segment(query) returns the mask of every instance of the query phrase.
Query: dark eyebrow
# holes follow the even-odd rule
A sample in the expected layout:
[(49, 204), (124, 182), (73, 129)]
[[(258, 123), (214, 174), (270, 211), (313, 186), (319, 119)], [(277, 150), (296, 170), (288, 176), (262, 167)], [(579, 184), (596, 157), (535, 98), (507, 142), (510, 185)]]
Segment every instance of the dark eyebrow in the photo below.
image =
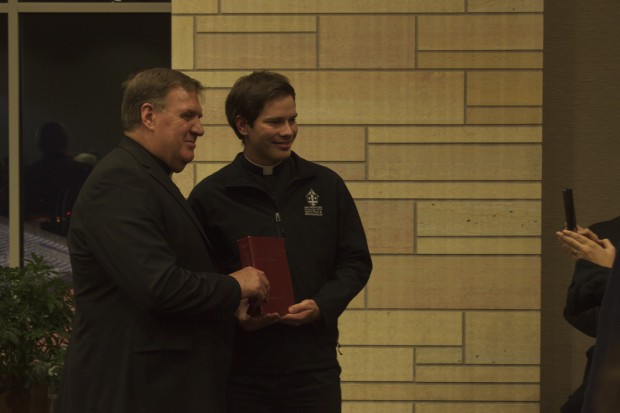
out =
[(276, 117), (265, 118), (264, 121), (267, 122), (277, 121), (281, 121), (285, 119), (295, 119), (298, 117), (298, 113), (294, 115), (289, 117), (284, 116)]
[(188, 115), (197, 116), (198, 118), (202, 118), (203, 116), (203, 114), (194, 110), (190, 109), (188, 109), (186, 110), (181, 112), (181, 115)]

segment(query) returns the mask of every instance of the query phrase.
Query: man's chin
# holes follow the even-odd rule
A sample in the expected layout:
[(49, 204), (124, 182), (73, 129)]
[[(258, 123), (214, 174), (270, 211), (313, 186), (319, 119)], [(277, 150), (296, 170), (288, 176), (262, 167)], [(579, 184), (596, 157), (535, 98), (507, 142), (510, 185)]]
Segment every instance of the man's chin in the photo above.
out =
[(188, 164), (192, 162), (193, 158), (193, 155), (189, 160), (187, 159), (180, 160), (179, 162), (175, 163), (175, 165), (170, 166), (171, 171), (174, 173), (178, 173), (183, 171)]
[(290, 149), (280, 151), (278, 155), (278, 156), (280, 159), (280, 161), (288, 159), (291, 155), (291, 149), (289, 148)]

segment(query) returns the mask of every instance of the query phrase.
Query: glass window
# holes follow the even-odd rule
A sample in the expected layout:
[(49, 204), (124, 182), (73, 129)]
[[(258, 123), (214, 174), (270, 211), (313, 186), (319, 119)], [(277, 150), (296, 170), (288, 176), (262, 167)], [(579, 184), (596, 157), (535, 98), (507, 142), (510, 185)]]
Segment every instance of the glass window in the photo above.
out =
[(62, 269), (68, 266), (65, 237), (69, 226), (72, 207), (81, 185), (96, 162), (118, 143), (121, 137), (120, 110), (122, 96), (121, 83), (132, 73), (154, 66), (170, 67), (170, 15), (166, 13), (91, 14), (75, 13), (25, 13), (20, 15), (22, 38), (21, 80), (22, 88), (21, 144), (22, 150), (22, 208), (24, 220), (24, 255), (29, 258), (31, 251), (43, 255)]
[[(148, 2), (165, 3), (170, 3), (170, 0), (18, 0), (19, 2), (23, 2), (52, 3), (60, 2), (67, 3), (103, 3), (101, 2), (108, 3), (112, 2), (121, 3), (119, 2), (128, 3), (144, 3)], [(7, 2), (7, 0), (0, 0), (0, 2)]]
[(8, 38), (8, 18), (7, 14), (0, 14), (0, 49), (0, 265), (8, 265), (9, 242), (8, 223)]

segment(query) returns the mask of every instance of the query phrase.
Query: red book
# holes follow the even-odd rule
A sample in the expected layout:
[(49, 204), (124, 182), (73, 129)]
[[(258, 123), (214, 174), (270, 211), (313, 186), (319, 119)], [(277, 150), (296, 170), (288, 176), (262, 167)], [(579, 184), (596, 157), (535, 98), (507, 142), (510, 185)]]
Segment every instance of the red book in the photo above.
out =
[(288, 308), (295, 303), (294, 295), (286, 252), (283, 238), (276, 237), (248, 236), (237, 240), (242, 267), (251, 266), (264, 272), (270, 283), (270, 288), (268, 301), (261, 306), (260, 311), (252, 312), (249, 314), (268, 314), (277, 312), (281, 315), (288, 314)]

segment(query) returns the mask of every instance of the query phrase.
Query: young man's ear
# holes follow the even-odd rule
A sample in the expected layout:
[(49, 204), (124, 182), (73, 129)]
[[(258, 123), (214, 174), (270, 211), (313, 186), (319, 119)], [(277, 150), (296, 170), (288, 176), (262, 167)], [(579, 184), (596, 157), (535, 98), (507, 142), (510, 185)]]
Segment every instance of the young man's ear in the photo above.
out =
[(245, 136), (248, 134), (248, 130), (250, 126), (245, 118), (239, 115), (237, 115), (235, 119), (235, 125), (238, 131), (241, 135)]
[(154, 116), (155, 112), (152, 104), (147, 102), (148, 103), (144, 103), (141, 107), (141, 117), (142, 123), (147, 129), (152, 130), (154, 127)]

